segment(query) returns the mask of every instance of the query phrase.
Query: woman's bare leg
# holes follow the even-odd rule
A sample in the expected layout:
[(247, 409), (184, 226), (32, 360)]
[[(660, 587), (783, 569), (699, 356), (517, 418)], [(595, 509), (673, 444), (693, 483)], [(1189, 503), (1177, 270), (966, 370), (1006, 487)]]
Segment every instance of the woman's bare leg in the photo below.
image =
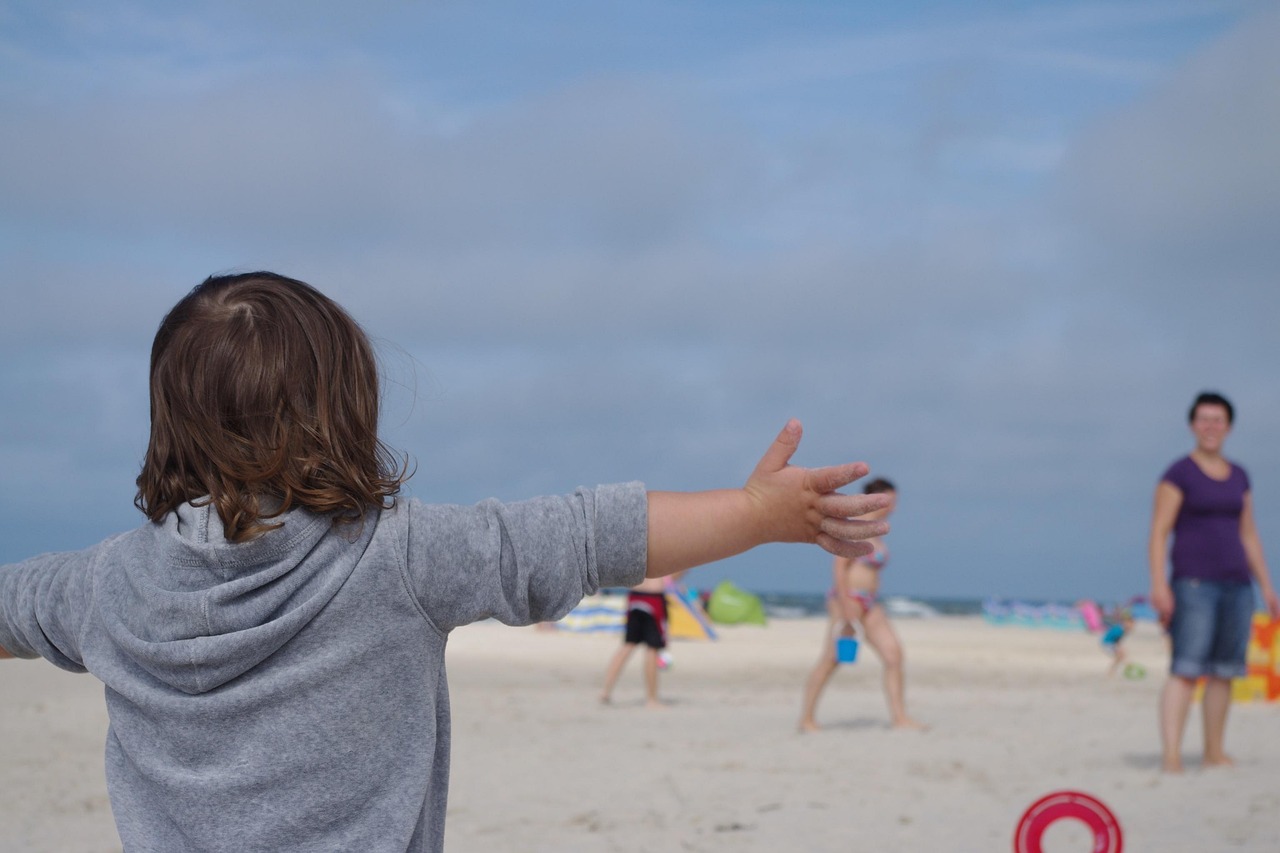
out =
[(1168, 773), (1181, 773), (1183, 769), (1181, 758), (1181, 743), (1194, 691), (1195, 683), (1193, 679), (1171, 675), (1162, 689), (1160, 707), (1160, 727), (1163, 757), (1163, 770)]
[(910, 717), (906, 712), (905, 697), (904, 657), (901, 644), (883, 607), (877, 606), (863, 616), (862, 620), (867, 640), (882, 661), (884, 687), (893, 727), (924, 730), (928, 727)]
[(821, 727), (817, 722), (815, 716), (818, 700), (837, 667), (833, 653), (820, 658), (811, 672), (806, 682), (802, 715), (799, 725), (800, 732), (807, 732), (818, 731)]
[(1208, 677), (1202, 702), (1202, 709), (1204, 728), (1204, 765), (1209, 766), (1231, 765), (1235, 763), (1224, 751), (1225, 728), (1231, 701), (1231, 683), (1229, 679)]
[(803, 701), (802, 714), (798, 728), (801, 733), (817, 731), (821, 728), (815, 719), (816, 708), (821, 695), (838, 666), (835, 656), (835, 636), (844, 623), (839, 609), (834, 602), (828, 601), (829, 618), (820, 655), (806, 682)]

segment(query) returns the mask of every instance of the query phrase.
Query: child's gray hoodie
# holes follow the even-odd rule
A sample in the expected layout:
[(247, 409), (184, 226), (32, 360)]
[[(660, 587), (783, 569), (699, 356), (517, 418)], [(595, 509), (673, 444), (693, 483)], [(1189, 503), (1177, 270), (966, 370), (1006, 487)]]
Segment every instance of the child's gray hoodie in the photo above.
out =
[(66, 670), (91, 672), (103, 682), (110, 721), (106, 747), (106, 776), (118, 830), (128, 853), (191, 851), (437, 851), (443, 848), (450, 735), (444, 654), (449, 631), (488, 616), (513, 625), (557, 619), (599, 586), (633, 586), (643, 579), (646, 565), (647, 501), (643, 485), (634, 483), (511, 504), (488, 501), (473, 507), (427, 505), (405, 498), (355, 528), (298, 509), (287, 514), (282, 527), (246, 544), (228, 543), (216, 512), (189, 504), (164, 519), (80, 552), (46, 555), (0, 569), (0, 645), (18, 657), (42, 656)]

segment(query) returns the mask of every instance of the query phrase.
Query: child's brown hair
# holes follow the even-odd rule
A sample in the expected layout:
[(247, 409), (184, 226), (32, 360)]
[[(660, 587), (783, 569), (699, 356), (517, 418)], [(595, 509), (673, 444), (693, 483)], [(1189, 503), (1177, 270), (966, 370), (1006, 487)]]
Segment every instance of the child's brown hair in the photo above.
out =
[(344, 520), (362, 519), (367, 511), (388, 505), (406, 478), (407, 463), (397, 459), (378, 438), (379, 386), (376, 361), (366, 335), (345, 310), (306, 283), (268, 272), (209, 277), (180, 301), (163, 319), (152, 346), (150, 375), (151, 433), (134, 503), (154, 522), (186, 502), (207, 498), (219, 514), (229, 540), (243, 542), (279, 525), (264, 522), (297, 505)]

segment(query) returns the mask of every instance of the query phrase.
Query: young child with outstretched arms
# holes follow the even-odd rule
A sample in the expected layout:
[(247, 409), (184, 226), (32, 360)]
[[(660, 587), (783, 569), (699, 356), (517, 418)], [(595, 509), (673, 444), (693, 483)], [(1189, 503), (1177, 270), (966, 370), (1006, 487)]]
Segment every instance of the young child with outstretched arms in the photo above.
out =
[(808, 542), (852, 558), (869, 551), (863, 540), (886, 533), (886, 523), (856, 519), (887, 504), (884, 495), (844, 496), (836, 491), (868, 472), (861, 462), (809, 470), (788, 465), (802, 435), (798, 422), (787, 423), (742, 488), (694, 493), (647, 491), (639, 482), (577, 489), (573, 494), (505, 504), (490, 500), (471, 507), (434, 505), (397, 497), (406, 470), (377, 438), (379, 378), (364, 331), (337, 304), (302, 282), (267, 272), (209, 278), (171, 309), (156, 334), (151, 357), (151, 434), (135, 500), (148, 523), (81, 552), (49, 554), (0, 568), (0, 657), (43, 657), (65, 670), (91, 673), (103, 682), (110, 722), (104, 758), (113, 812), (126, 851), (437, 851), (443, 848), (451, 725), (443, 655), (451, 629), (489, 617), (514, 625), (558, 619), (599, 586), (630, 586), (772, 542)]

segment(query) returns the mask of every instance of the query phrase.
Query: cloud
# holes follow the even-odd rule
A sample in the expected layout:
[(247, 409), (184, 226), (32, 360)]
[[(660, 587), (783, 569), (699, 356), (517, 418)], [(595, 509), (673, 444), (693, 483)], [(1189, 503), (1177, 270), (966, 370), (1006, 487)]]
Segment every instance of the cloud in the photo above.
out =
[(1257, 253), (1262, 250), (1268, 263), (1280, 258), (1275, 249), (1280, 241), (1280, 169), (1276, 165), (1273, 141), (1280, 136), (1280, 56), (1273, 48), (1280, 35), (1280, 14), (1271, 8), (1247, 20), (1189, 62), (1142, 104), (1105, 119), (1073, 147), (1065, 166), (1063, 184), (1079, 221), (1100, 239), (1140, 250), (1171, 253), (1185, 261), (1187, 254), (1212, 254), (1214, 262), (1262, 268)]

